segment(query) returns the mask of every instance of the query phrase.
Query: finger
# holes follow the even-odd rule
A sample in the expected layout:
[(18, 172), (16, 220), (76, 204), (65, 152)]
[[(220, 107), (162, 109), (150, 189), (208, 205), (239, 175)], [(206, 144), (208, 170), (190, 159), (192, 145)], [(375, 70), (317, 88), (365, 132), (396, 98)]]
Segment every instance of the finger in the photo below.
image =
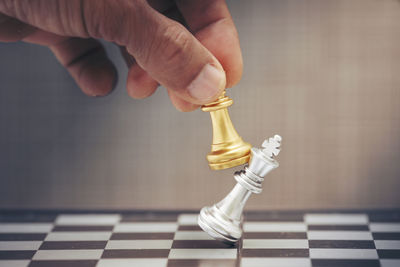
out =
[[(151, 74), (143, 69), (134, 59), (127, 51), (122, 51), (124, 57), (127, 63), (130, 68), (128, 75), (127, 89), (130, 96), (134, 98), (143, 98), (149, 96), (154, 93), (158, 86), (158, 82), (152, 78)], [(192, 106), (194, 105), (188, 105), (191, 103), (189, 101), (185, 101), (182, 99), (188, 99), (177, 91), (171, 99), (178, 107), (178, 109), (187, 111), (195, 109), (198, 105)], [(183, 18), (179, 11), (175, 5), (171, 5), (164, 9), (163, 14), (172, 19), (180, 22), (184, 23)], [(219, 88), (214, 88), (217, 89), (217, 95), (219, 95)], [(179, 74), (175, 76), (180, 78)], [(209, 101), (211, 99), (206, 99), (205, 101)], [(204, 90), (204, 87), (199, 90)], [(171, 87), (169, 91), (172, 91)]]
[(65, 67), (84, 93), (90, 96), (103, 96), (108, 94), (114, 89), (117, 79), (117, 73), (115, 68), (111, 61), (108, 58), (103, 47), (98, 41), (91, 39), (71, 38), (61, 36), (40, 30), (38, 30), (23, 39), (26, 42), (48, 46), (61, 64)]
[(243, 65), (241, 51), (237, 32), (227, 6), (224, 0), (194, 0), (196, 1), (176, 0), (177, 5), (185, 19), (187, 24), (197, 38), (206, 48), (212, 52), (222, 65), (226, 73), (227, 87), (231, 87), (238, 83), (242, 75)]
[(127, 86), (126, 88), (129, 96), (136, 99), (142, 99), (152, 95), (155, 92), (159, 85), (158, 82), (148, 75), (148, 73), (138, 66), (134, 58), (127, 52), (125, 47), (120, 47), (121, 53), (129, 69), (128, 73), (127, 82)]
[(115, 86), (117, 79), (117, 73), (115, 68), (111, 61), (108, 58), (103, 47), (98, 41), (91, 39), (71, 38), (65, 37), (39, 30), (37, 30), (32, 34), (24, 38), (22, 41), (48, 46), (62, 65), (66, 68), (84, 93), (90, 96), (104, 96), (111, 92)]
[(138, 99), (142, 99), (151, 96), (155, 92), (159, 85), (159, 83), (152, 78), (148, 73), (141, 68), (138, 64), (134, 63), (130, 68), (128, 73), (127, 84), (127, 91), (129, 95), (133, 98)]
[(148, 74), (168, 89), (175, 91), (179, 98), (194, 104), (202, 104), (207, 103), (217, 98), (225, 87), (225, 74), (217, 59), (203, 46), (180, 24), (163, 16), (151, 9), (146, 9), (140, 14), (144, 15), (147, 27), (145, 31), (139, 31), (138, 36), (138, 41), (127, 44), (127, 49), (135, 58), (138, 65), (148, 72)]
[(110, 93), (115, 86), (117, 78), (117, 73), (115, 68), (111, 61), (109, 60), (101, 43), (93, 39), (70, 38), (66, 38), (61, 42), (59, 42), (50, 46), (50, 48), (60, 62), (70, 73), (84, 93), (90, 96), (104, 96)]
[[(127, 64), (129, 69), (127, 81), (127, 91), (130, 96), (134, 98), (139, 99), (145, 98), (152, 95), (156, 90), (159, 84), (144, 70), (137, 64), (133, 56), (127, 52), (125, 47), (120, 47), (121, 53)], [(166, 16), (177, 21), (183, 21), (183, 18), (176, 6), (172, 1), (150, 1), (149, 3), (153, 8), (162, 13)]]
[(93, 96), (100, 96), (108, 94), (114, 87), (116, 80), (116, 71), (114, 67), (107, 57), (104, 50), (99, 42), (89, 39), (73, 39), (61, 36), (40, 30), (32, 26), (26, 24), (14, 18), (11, 18), (0, 13), (0, 41), (23, 41), (47, 46), (51, 49), (63, 66), (65, 66), (71, 75), (75, 80), (84, 93)]
[(58, 43), (60, 43), (68, 39), (69, 37), (62, 36), (48, 32), (39, 29), (35, 29), (37, 30), (35, 31), (29, 35), (20, 40), (29, 43), (37, 44), (40, 45), (50, 47)]
[(184, 112), (188, 112), (196, 110), (199, 106), (200, 105), (193, 104), (180, 98), (176, 93), (175, 91), (171, 90), (167, 90), (172, 104), (174, 105), (177, 110)]
[(129, 68), (134, 64), (136, 64), (136, 62), (133, 56), (128, 53), (125, 47), (119, 46), (121, 54), (126, 63), (128, 68)]
[(0, 14), (0, 42), (15, 42), (20, 40), (24, 38), (35, 31), (37, 29), (36, 28), (20, 21), (14, 18), (12, 18), (1, 13)]
[(12, 1), (0, 0), (0, 11), (44, 30), (64, 35), (101, 38), (127, 47), (128, 52), (135, 57), (137, 64), (146, 71), (152, 77), (168, 89), (173, 90), (183, 99), (191, 103), (200, 104), (208, 103), (218, 97), (225, 88), (226, 78), (222, 66), (214, 56), (191, 34), (180, 24), (162, 15), (152, 8), (143, 0), (132, 1), (128, 0), (113, 1), (101, 0), (88, 0), (84, 1), (76, 0), (63, 1), (29, 0), (16, 0)]
[(126, 88), (129, 96), (136, 99), (142, 99), (152, 95), (155, 92), (159, 85), (157, 81), (156, 81), (145, 71), (138, 65), (133, 57), (128, 53), (124, 47), (120, 47), (121, 53), (129, 69), (127, 80), (127, 86)]
[[(153, 9), (144, 1), (121, 1), (117, 7), (110, 1), (96, 1), (92, 11), (86, 14), (86, 27), (92, 36), (105, 38), (107, 40), (112, 40), (127, 47), (128, 52), (134, 57), (138, 65), (154, 79), (168, 89), (173, 90), (183, 99), (191, 103), (200, 104), (208, 103), (218, 97), (225, 87), (225, 74), (218, 60), (188, 31), (180, 24), (162, 15)], [(126, 19), (122, 25), (111, 21), (105, 25), (103, 18), (109, 16), (110, 12)]]

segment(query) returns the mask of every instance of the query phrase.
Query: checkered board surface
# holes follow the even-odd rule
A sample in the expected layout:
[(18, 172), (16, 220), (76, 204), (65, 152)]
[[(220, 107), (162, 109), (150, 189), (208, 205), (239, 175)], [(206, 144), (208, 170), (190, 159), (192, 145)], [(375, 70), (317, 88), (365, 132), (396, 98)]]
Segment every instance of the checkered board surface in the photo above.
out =
[(244, 225), (244, 239), (234, 248), (212, 239), (197, 226), (197, 213), (161, 212), (137, 212), (119, 214), (103, 213), (57, 213), (35, 212), (9, 212), (0, 212), (0, 267), (33, 266), (37, 267), (90, 266), (106, 267), (137, 266), (304, 266), (396, 266), (400, 266), (400, 211), (350, 212), (254, 212), (246, 214)]

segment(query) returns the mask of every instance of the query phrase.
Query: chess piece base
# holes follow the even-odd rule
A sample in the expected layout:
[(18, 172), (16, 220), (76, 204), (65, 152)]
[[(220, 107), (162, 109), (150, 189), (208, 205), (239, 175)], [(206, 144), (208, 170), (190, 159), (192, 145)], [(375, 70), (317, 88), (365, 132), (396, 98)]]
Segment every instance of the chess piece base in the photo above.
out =
[[(238, 158), (234, 158), (227, 161), (219, 161), (227, 157), (223, 155), (225, 154), (218, 154), (218, 155), (214, 161), (215, 154), (211, 153), (207, 155), (208, 162), (209, 160), (209, 165), (212, 170), (218, 170), (230, 168), (244, 164), (245, 164), (249, 161), (250, 155), (251, 154), (248, 154)], [(231, 154), (231, 151), (227, 153)]]
[(214, 238), (228, 244), (232, 245), (238, 242), (242, 235), (242, 220), (233, 220), (227, 216), (215, 205), (211, 207), (204, 207), (201, 211), (198, 217), (198, 225), (207, 233)]

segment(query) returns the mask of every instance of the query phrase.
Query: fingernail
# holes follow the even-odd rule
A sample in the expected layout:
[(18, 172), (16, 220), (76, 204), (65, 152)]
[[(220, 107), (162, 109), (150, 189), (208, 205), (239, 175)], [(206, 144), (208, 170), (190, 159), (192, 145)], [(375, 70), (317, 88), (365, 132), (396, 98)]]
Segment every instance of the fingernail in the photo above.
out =
[(192, 97), (201, 101), (209, 101), (213, 99), (220, 92), (224, 89), (226, 81), (225, 74), (222, 70), (220, 70), (209, 64), (206, 64), (197, 76), (191, 83), (187, 88), (189, 93)]

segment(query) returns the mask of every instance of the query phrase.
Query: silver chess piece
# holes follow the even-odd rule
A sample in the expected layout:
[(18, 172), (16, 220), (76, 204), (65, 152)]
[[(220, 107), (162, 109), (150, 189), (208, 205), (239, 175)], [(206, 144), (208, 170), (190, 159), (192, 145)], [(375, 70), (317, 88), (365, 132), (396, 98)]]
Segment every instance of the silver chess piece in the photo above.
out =
[(211, 236), (216, 239), (231, 244), (237, 243), (242, 235), (242, 213), (246, 202), (252, 193), (260, 194), (262, 190), (262, 183), (266, 175), (272, 170), (278, 167), (279, 163), (273, 158), (279, 154), (282, 139), (279, 135), (275, 135), (274, 137), (264, 141), (261, 148), (251, 148), (251, 155), (249, 165), (243, 170), (235, 172), (234, 177), (237, 183), (230, 193), (222, 200), (211, 207), (203, 207), (198, 217), (198, 223), (201, 228)]

